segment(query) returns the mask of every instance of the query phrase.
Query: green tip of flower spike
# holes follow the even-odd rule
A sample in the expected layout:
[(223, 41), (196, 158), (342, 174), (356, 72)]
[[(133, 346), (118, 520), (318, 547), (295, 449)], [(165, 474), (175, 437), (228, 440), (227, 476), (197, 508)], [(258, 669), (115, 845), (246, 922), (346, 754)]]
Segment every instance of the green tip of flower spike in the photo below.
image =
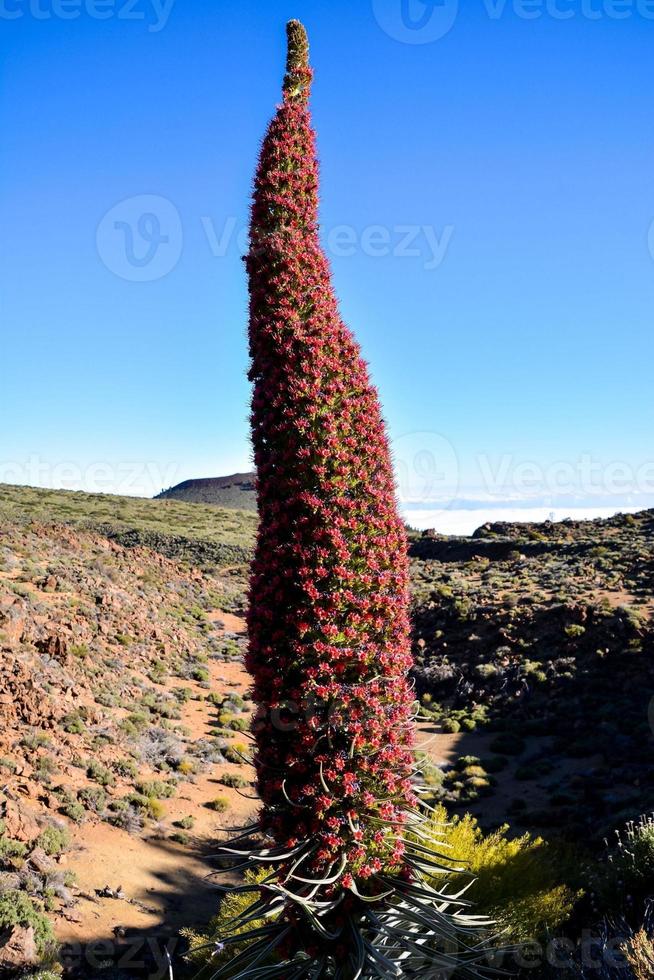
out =
[(311, 71), (308, 60), (309, 50), (308, 36), (306, 30), (300, 21), (294, 19), (289, 21), (286, 28), (287, 34), (287, 53), (286, 72), (283, 85), (284, 94), (286, 98), (307, 98), (311, 80)]

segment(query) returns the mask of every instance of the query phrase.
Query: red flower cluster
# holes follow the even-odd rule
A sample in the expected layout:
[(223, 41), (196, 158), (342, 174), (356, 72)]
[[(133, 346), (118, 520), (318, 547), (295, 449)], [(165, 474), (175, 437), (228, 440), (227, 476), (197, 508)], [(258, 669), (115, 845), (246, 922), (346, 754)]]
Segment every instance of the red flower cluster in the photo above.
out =
[(255, 184), (247, 267), (249, 275), (252, 420), (260, 524), (250, 583), (248, 668), (254, 679), (256, 762), (262, 829), (289, 852), (307, 839), (316, 844), (296, 874), (321, 884), (327, 896), (353, 888), (365, 894), (367, 879), (377, 872), (402, 870), (403, 846), (396, 833), (415, 801), (412, 790), (413, 696), (406, 676), (410, 665), (406, 542), (403, 525), (397, 513), (393, 473), (379, 402), (357, 344), (340, 317), (318, 231), (318, 170), (308, 100), (311, 78), (304, 29), (291, 21), (284, 98), (263, 142)]

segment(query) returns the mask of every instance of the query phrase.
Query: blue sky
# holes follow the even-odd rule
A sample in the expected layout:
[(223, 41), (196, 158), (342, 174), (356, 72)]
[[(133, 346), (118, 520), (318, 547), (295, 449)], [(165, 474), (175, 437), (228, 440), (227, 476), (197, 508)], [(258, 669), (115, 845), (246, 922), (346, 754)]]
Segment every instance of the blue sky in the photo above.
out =
[(249, 467), (245, 275), (240, 258), (257, 148), (280, 93), (286, 19), (300, 16), (309, 30), (316, 77), (313, 104), (322, 168), (322, 225), (344, 316), (360, 340), (385, 406), (404, 501), (427, 512), (446, 506), (587, 507), (654, 505), (654, 400), (652, 396), (654, 277), (654, 112), (653, 81), (654, 4), (644, 0), (474, 0), (423, 4), (421, 0), (253, 2), (187, 0), (0, 0), (0, 186), (3, 350), (1, 391), (0, 480), (146, 494), (183, 479)]

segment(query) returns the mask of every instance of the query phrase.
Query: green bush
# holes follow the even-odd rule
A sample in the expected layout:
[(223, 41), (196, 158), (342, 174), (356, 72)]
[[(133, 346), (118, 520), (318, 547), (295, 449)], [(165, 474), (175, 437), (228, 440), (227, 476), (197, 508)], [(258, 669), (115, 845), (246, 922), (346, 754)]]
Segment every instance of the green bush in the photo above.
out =
[(25, 927), (33, 926), (36, 945), (38, 953), (42, 955), (53, 948), (55, 944), (54, 932), (49, 920), (25, 892), (11, 889), (0, 895), (0, 931), (16, 926)]
[(22, 859), (25, 855), (27, 851), (27, 846), (23, 842), (0, 836), (0, 865), (6, 862), (11, 864), (14, 859)]
[(174, 826), (179, 828), (185, 830), (191, 829), (194, 825), (196, 819), (191, 815), (189, 815), (174, 821)]
[(242, 732), (246, 731), (249, 727), (250, 723), (248, 716), (239, 716), (223, 710), (218, 717), (219, 724), (224, 728), (228, 730)]
[(46, 854), (53, 856), (57, 856), (66, 850), (70, 845), (70, 835), (66, 827), (52, 825), (45, 828), (38, 837), (36, 843), (43, 848)]
[(103, 786), (108, 786), (113, 785), (115, 779), (109, 768), (96, 760), (91, 760), (86, 768), (88, 778), (93, 780)]
[(117, 759), (111, 764), (114, 771), (118, 776), (129, 778), (135, 778), (138, 774), (138, 767), (133, 759), (129, 758)]
[(40, 781), (48, 784), (57, 771), (58, 767), (55, 759), (47, 755), (36, 757), (34, 777)]
[(228, 745), (223, 752), (226, 761), (238, 765), (242, 765), (249, 760), (246, 746), (240, 745)]
[(209, 801), (206, 805), (207, 807), (215, 812), (222, 813), (228, 810), (230, 805), (228, 800), (225, 796), (221, 796)]
[(74, 822), (80, 824), (83, 822), (86, 816), (86, 809), (84, 805), (77, 801), (71, 799), (64, 802), (60, 808), (60, 812)]
[(158, 821), (162, 820), (165, 816), (166, 810), (161, 801), (155, 798), (148, 798), (147, 809), (147, 813), (153, 820)]
[(227, 787), (234, 788), (242, 788), (248, 785), (248, 780), (238, 774), (226, 773), (220, 777), (218, 781)]
[[(467, 895), (477, 908), (482, 909), (503, 928), (509, 941), (520, 941), (538, 939), (551, 933), (568, 920), (578, 896), (565, 882), (570, 873), (569, 860), (566, 854), (557, 850), (540, 838), (526, 834), (518, 838), (508, 839), (508, 824), (485, 836), (472, 816), (455, 817), (450, 821), (444, 807), (438, 806), (433, 817), (435, 837), (448, 845), (446, 854), (476, 878)], [(461, 886), (461, 875), (447, 875), (445, 883), (452, 888)]]
[(62, 726), (65, 732), (72, 734), (83, 734), (86, 730), (84, 720), (80, 712), (74, 712), (65, 716), (62, 721)]
[(191, 839), (189, 835), (183, 831), (177, 830), (170, 834), (170, 840), (181, 845), (188, 845)]
[(104, 790), (101, 786), (88, 786), (81, 788), (78, 792), (78, 798), (83, 805), (88, 809), (96, 813), (100, 813), (105, 809), (107, 796)]
[[(238, 929), (231, 928), (230, 924), (232, 920), (243, 915), (260, 897), (259, 890), (251, 892), (227, 894), (221, 903), (217, 914), (209, 923), (206, 933), (199, 934), (189, 930), (181, 931), (190, 944), (189, 960), (197, 964), (210, 966), (212, 969), (234, 957), (245, 948), (245, 944), (231, 944), (222, 952), (216, 952), (222, 939), (227, 933), (236, 934), (264, 925), (264, 921), (256, 921)], [(270, 871), (264, 868), (258, 871), (249, 870), (245, 874), (245, 883), (254, 886), (263, 880)]]
[(162, 780), (150, 780), (137, 783), (137, 791), (148, 798), (161, 799), (173, 798), (177, 790), (176, 784), (171, 782), (166, 782)]
[(442, 722), (442, 728), (443, 732), (448, 733), (458, 733), (461, 727), (460, 722), (452, 718), (445, 718)]
[(585, 874), (588, 890), (596, 896), (596, 902), (603, 914), (622, 914), (627, 903), (639, 905), (654, 896), (654, 815), (640, 817), (637, 821), (630, 821), (616, 833), (616, 844), (607, 851), (604, 861), (593, 865)]
[(51, 738), (43, 732), (38, 731), (36, 732), (28, 733), (21, 739), (20, 744), (22, 746), (34, 750), (40, 747), (50, 746)]

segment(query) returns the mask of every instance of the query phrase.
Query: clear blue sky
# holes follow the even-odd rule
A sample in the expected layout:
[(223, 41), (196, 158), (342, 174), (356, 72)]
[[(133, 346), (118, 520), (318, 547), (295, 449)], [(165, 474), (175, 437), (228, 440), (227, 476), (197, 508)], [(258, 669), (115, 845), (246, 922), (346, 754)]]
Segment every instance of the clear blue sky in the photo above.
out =
[(632, 502), (635, 482), (654, 491), (653, 457), (654, 264), (647, 240), (654, 213), (654, 8), (643, 0), (469, 1), (426, 6), (419, 0), (248, 2), (238, 0), (3, 0), (0, 4), (0, 233), (2, 349), (0, 479), (147, 493), (182, 479), (249, 467), (245, 276), (237, 236), (245, 226), (258, 145), (281, 91), (285, 20), (296, 15), (308, 26), (316, 75), (313, 104), (322, 168), (322, 223), (344, 316), (355, 331), (371, 364), (400, 461), (421, 472), (417, 453), (442, 453), (447, 479), (458, 477), (459, 493), (473, 497), (489, 483), (479, 474), (492, 468), (508, 497), (522, 497), (524, 472), (515, 488), (514, 467), (535, 463), (534, 492), (560, 462), (578, 474), (581, 456), (596, 465), (625, 464), (623, 502)]

